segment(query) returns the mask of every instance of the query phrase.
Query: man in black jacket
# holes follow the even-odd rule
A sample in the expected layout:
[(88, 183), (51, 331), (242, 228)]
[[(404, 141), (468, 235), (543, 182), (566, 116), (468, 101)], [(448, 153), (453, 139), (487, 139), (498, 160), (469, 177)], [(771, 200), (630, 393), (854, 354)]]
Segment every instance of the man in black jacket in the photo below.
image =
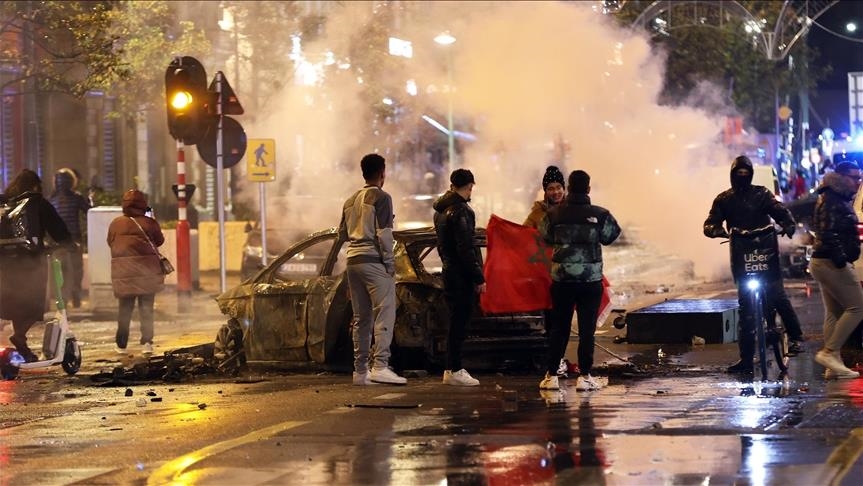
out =
[[(753, 230), (771, 224), (771, 217), (782, 227), (785, 234), (791, 237), (795, 231), (796, 225), (790, 211), (779, 202), (771, 191), (765, 187), (752, 184), (754, 169), (751, 161), (745, 156), (739, 156), (733, 161), (730, 172), (731, 188), (721, 193), (715, 198), (703, 228), (705, 236), (712, 238), (729, 237), (723, 222), (729, 229)], [(784, 290), (782, 278), (764, 283), (765, 309), (776, 309), (782, 319), (791, 342), (790, 351), (799, 353), (803, 337), (798, 318)], [(752, 373), (755, 347), (755, 320), (749, 299), (738, 284), (738, 300), (740, 309), (739, 324), (740, 333), (738, 343), (740, 354), (740, 361), (729, 367), (728, 373)], [(734, 275), (735, 281), (739, 279), (739, 275)]]
[(437, 236), (437, 249), (443, 264), (443, 275), (446, 301), (449, 308), (450, 325), (447, 342), (446, 367), (443, 377), (443, 384), (462, 386), (477, 386), (480, 382), (474, 378), (461, 366), (461, 351), (476, 300), (475, 294), (485, 292), (486, 286), (482, 269), (481, 256), (474, 242), (475, 224), (475, 214), (468, 204), (475, 181), (471, 171), (464, 169), (455, 169), (450, 176), (451, 185), (449, 190), (434, 202), (434, 223)]

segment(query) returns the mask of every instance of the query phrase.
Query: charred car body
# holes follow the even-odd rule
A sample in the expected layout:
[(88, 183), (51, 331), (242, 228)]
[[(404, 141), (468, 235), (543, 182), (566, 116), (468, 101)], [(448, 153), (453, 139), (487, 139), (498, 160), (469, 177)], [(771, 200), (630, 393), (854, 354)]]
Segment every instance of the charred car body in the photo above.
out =
[[(336, 370), (349, 370), (352, 365), (352, 341), (350, 328), (353, 317), (345, 273), (346, 243), (338, 239), (337, 229), (331, 228), (310, 235), (287, 249), (283, 254), (242, 284), (218, 296), (217, 301), (223, 314), (230, 318), (217, 333), (215, 357), (224, 371), (234, 370), (248, 362), (296, 365), (314, 365)], [(436, 237), (433, 228), (394, 231), (397, 305), (391, 364), (396, 368), (440, 368), (444, 362), (448, 325), (448, 310), (444, 300), (440, 261), (436, 249)], [(479, 310), (477, 298), (475, 316), (469, 327), (463, 350), (464, 360), (471, 368), (500, 369), (522, 366), (542, 366), (546, 347), (543, 312), (520, 314), (486, 315)], [(477, 229), (474, 243), (484, 251), (486, 244), (485, 230)]]

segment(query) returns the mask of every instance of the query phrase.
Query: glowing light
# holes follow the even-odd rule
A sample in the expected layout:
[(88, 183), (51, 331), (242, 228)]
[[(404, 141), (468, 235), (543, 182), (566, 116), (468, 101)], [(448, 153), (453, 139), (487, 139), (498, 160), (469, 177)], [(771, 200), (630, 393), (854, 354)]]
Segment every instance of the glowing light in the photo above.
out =
[(406, 82), (406, 86), (405, 88), (407, 93), (412, 96), (416, 96), (418, 92), (417, 86), (415, 80), (411, 79)]
[(449, 31), (445, 31), (437, 35), (434, 39), (435, 42), (441, 45), (450, 45), (456, 42), (456, 38), (449, 33)]
[(848, 22), (845, 27), (847, 32), (852, 33), (856, 32), (857, 28), (857, 24), (854, 22)]
[(193, 100), (191, 94), (185, 91), (181, 91), (174, 94), (171, 99), (170, 103), (173, 108), (178, 110), (182, 110), (188, 107), (192, 104)]
[(393, 103), (394, 103), (392, 99), (388, 97), (384, 97), (386, 98), (383, 98), (382, 103), (389, 106), (393, 105)]
[(402, 57), (407, 58), (412, 58), (413, 52), (412, 47), (412, 43), (409, 41), (393, 37), (389, 37), (388, 51), (390, 55)]
[(760, 282), (756, 279), (751, 279), (746, 282), (747, 289), (751, 290), (755, 290), (759, 288), (760, 284)]

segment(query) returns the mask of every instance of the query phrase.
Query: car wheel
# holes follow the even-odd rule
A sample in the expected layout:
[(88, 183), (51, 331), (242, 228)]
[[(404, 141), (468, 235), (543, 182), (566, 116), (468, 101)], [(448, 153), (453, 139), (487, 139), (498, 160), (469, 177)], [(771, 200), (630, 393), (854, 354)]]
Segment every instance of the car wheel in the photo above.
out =
[(236, 375), (246, 364), (246, 359), (243, 344), (243, 333), (240, 324), (234, 319), (230, 319), (226, 324), (222, 325), (217, 334), (214, 347), (214, 358), (217, 370), (228, 375)]

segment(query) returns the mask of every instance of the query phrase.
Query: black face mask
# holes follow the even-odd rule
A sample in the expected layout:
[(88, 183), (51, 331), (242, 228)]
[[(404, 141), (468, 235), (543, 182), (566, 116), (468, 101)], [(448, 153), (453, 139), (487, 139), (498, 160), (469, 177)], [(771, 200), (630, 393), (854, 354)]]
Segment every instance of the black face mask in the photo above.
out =
[(751, 175), (742, 175), (734, 174), (731, 179), (732, 187), (737, 188), (745, 188), (750, 186), (752, 177)]

